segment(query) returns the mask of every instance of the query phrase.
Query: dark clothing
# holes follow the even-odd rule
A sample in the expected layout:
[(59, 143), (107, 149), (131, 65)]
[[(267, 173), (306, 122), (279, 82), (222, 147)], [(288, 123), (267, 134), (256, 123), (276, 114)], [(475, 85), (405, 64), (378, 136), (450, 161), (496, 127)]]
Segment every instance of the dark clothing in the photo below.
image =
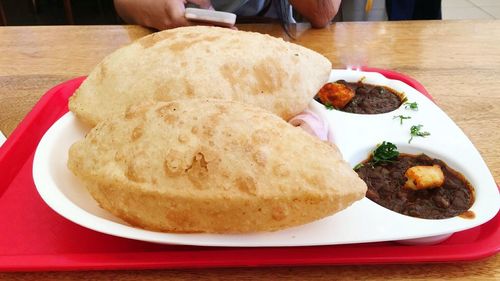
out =
[(436, 19), (434, 20), (442, 19), (441, 6), (441, 0), (386, 0), (386, 7), (388, 19), (396, 21), (399, 20), (429, 20)]

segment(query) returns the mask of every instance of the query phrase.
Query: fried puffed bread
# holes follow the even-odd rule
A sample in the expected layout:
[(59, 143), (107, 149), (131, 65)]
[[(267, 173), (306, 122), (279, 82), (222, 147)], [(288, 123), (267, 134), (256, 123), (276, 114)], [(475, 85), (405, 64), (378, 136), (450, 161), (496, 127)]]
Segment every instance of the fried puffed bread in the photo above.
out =
[(163, 31), (146, 36), (129, 45), (119, 49), (105, 58), (91, 73), (70, 99), (69, 108), (80, 119), (92, 126), (119, 113), (123, 113), (127, 107), (146, 101), (170, 101), (178, 99), (203, 98), (211, 98), (237, 101), (266, 109), (287, 120), (304, 110), (317, 92), (327, 82), (331, 69), (331, 62), (319, 53), (301, 46), (271, 36), (253, 32), (238, 31), (220, 27), (192, 26)]
[(333, 214), (347, 207), (365, 196), (366, 185), (343, 159), (337, 148), (310, 135), (299, 128), (293, 127), (277, 116), (265, 110), (230, 101), (193, 99), (170, 102), (149, 103), (132, 107), (123, 115), (100, 123), (89, 132), (84, 139), (72, 145), (69, 152), (68, 167), (86, 186), (100, 206), (134, 226), (157, 231), (175, 232), (241, 233), (278, 230), (307, 223)]

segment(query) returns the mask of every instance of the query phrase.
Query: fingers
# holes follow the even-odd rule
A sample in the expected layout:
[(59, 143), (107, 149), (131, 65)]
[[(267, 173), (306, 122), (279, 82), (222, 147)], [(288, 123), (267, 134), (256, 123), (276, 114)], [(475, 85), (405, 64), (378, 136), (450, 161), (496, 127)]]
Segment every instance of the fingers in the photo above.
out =
[(165, 7), (165, 12), (166, 16), (163, 20), (163, 29), (167, 29), (185, 26), (194, 25), (184, 17), (185, 12), (185, 6), (184, 1), (166, 1), (170, 3)]
[[(160, 24), (153, 26), (161, 30), (165, 29), (169, 29), (178, 27), (196, 25), (207, 25), (212, 26), (215, 25), (207, 22), (203, 22), (191, 21), (185, 18), (185, 2), (187, 1), (198, 5), (202, 8), (214, 10), (211, 4), (210, 0), (167, 0), (163, 3), (165, 3), (165, 9), (164, 7), (165, 16), (161, 17)], [(225, 26), (232, 29), (237, 29), (236, 27), (232, 26)]]

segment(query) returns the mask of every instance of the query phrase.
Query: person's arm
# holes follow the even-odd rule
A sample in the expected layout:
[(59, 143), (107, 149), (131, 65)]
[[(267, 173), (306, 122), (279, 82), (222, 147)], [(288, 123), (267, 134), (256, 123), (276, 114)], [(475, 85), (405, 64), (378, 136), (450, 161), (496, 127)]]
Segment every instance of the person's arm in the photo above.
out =
[[(185, 5), (188, 1), (186, 0), (114, 0), (115, 9), (119, 15), (126, 23), (137, 24), (161, 30), (190, 25), (193, 24), (184, 18), (185, 9)], [(211, 8), (210, 0), (189, 0), (189, 1), (198, 5), (202, 8)]]
[(289, 0), (289, 3), (303, 16), (310, 22), (313, 27), (318, 28), (322, 28), (328, 25), (338, 12), (341, 0)]

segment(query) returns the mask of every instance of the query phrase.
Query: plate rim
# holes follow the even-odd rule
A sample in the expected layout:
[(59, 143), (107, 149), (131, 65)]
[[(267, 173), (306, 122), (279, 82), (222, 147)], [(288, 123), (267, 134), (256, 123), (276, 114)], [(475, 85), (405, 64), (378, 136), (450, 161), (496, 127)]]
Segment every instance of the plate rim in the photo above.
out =
[[(76, 221), (72, 218), (61, 212), (46, 200), (51, 200), (44, 189), (39, 190), (40, 181), (39, 183), (40, 178), (39, 173), (44, 169), (39, 167), (41, 163), (36, 159), (40, 159), (41, 155), (38, 148), (41, 144), (43, 147), (46, 136), (58, 123), (62, 119), (71, 114), (72, 113), (67, 113), (55, 122), (45, 133), (36, 149), (33, 164), (33, 169), (32, 169), (35, 185), (43, 200), (56, 212), (67, 219), (84, 227), (100, 232), (115, 236), (137, 240), (165, 244), (177, 244), (188, 245), (234, 247), (260, 247), (264, 246), (267, 247), (272, 246), (279, 247), (302, 246), (329, 245), (337, 245), (335, 244), (313, 243), (309, 244), (291, 245), (284, 243), (284, 245), (275, 245), (277, 244), (269, 245), (230, 245), (223, 243), (184, 243), (181, 241), (169, 241), (167, 242), (162, 239), (147, 239), (139, 238), (133, 235), (122, 234), (121, 231), (119, 236), (116, 233), (100, 229), (93, 228), (81, 223), (81, 221)], [(113, 225), (121, 227), (131, 228), (138, 231), (148, 233), (159, 234), (162, 236), (177, 236), (181, 235), (184, 236), (192, 234), (178, 234), (157, 232), (135, 228), (135, 227), (124, 225), (96, 216), (80, 208), (74, 203), (66, 197), (64, 197), (81, 211), (83, 211), (94, 219), (101, 220), (107, 224), (110, 223)], [(423, 236), (404, 238), (407, 239), (421, 238), (437, 236), (437, 235)], [(388, 241), (386, 240), (377, 240), (375, 241), (365, 241), (368, 242)], [(393, 80), (386, 77), (382, 75), (384, 79)], [(360, 242), (351, 242), (354, 243), (362, 243)], [(344, 245), (351, 243), (343, 243)]]

